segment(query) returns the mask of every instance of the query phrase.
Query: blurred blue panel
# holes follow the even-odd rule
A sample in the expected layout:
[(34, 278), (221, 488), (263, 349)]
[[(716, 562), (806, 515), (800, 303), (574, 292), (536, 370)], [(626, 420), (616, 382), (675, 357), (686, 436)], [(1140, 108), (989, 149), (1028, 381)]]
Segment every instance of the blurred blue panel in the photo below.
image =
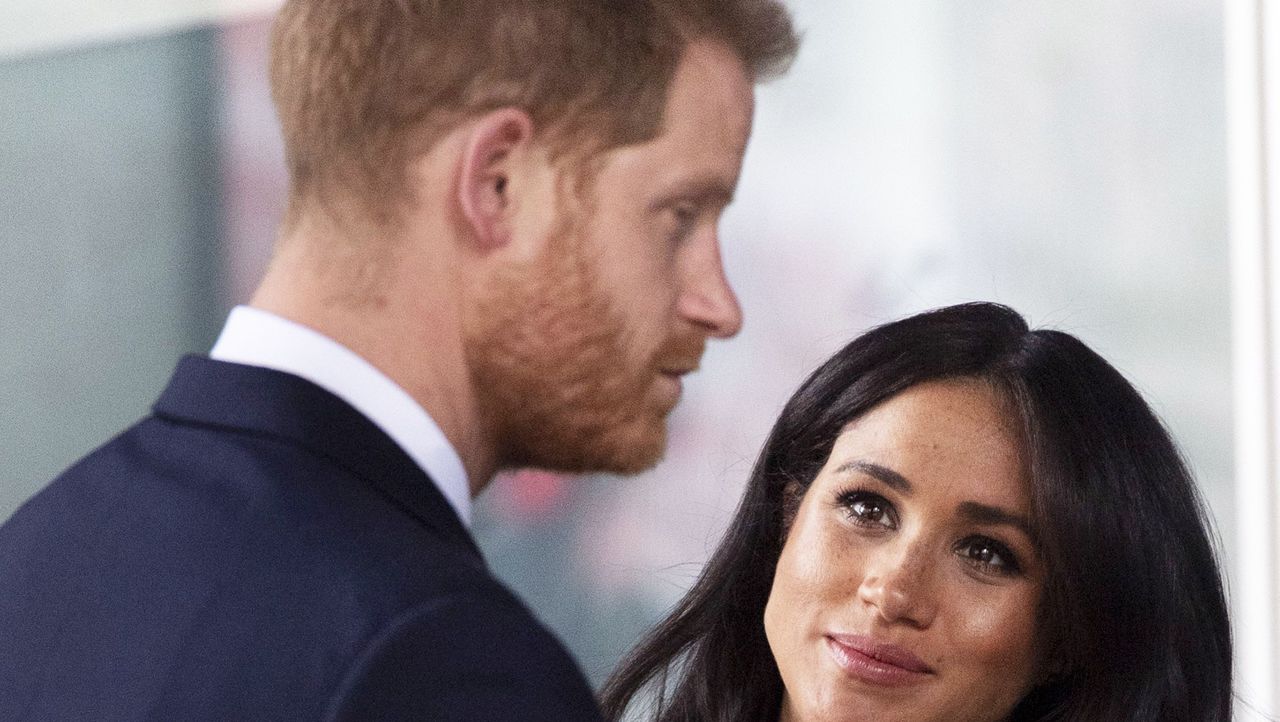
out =
[(0, 63), (0, 309), (0, 520), (66, 465), (145, 412), (180, 353), (208, 348), (223, 312), (217, 300), (219, 249), (216, 127), (215, 32), (203, 29), (163, 37)]

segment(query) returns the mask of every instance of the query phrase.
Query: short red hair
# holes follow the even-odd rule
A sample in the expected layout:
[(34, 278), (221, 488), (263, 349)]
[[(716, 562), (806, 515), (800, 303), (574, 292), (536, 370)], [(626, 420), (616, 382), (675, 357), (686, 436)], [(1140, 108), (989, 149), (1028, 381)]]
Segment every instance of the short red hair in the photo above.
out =
[(337, 192), (380, 214), (398, 199), (407, 158), (428, 149), (458, 122), (496, 108), (512, 106), (524, 109), (557, 153), (572, 151), (587, 156), (614, 147), (642, 142), (658, 134), (669, 83), (686, 46), (693, 38), (718, 40), (734, 52), (758, 81), (785, 71), (799, 45), (789, 14), (778, 0), (287, 0), (277, 19), (272, 40), (271, 81), (291, 178), (291, 204)]

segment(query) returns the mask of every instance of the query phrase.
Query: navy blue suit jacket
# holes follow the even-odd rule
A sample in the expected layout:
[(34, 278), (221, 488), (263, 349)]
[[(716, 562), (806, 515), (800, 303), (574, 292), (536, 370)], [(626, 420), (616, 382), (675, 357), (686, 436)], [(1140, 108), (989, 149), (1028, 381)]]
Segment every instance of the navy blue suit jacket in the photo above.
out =
[(190, 357), (184, 359), (151, 415), (69, 469), (0, 526), (0, 720), (508, 720), (562, 722), (600, 719), (590, 689), (564, 649), (489, 571), (467, 531), (429, 478), (390, 438), (346, 403), (304, 379), (269, 370)]

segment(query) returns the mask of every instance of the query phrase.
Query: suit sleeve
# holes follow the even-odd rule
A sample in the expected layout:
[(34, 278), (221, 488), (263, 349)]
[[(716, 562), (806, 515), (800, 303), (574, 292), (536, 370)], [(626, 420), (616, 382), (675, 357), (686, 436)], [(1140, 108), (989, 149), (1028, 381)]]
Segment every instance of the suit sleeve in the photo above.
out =
[(431, 720), (442, 722), (599, 722), (602, 716), (582, 674), (562, 646), (519, 602), (509, 596), (475, 592), (456, 595), (439, 602), (421, 606), (401, 616), (370, 643), (351, 669), (330, 705), (326, 718), (334, 722)]

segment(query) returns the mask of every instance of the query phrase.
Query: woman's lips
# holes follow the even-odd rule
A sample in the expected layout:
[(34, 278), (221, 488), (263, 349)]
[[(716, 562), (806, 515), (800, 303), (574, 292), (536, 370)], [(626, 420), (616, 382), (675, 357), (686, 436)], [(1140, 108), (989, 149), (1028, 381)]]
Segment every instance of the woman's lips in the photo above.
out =
[(904, 649), (893, 645), (876, 643), (871, 638), (859, 635), (829, 634), (824, 640), (833, 659), (846, 673), (855, 678), (871, 684), (883, 686), (904, 686), (927, 681), (935, 671), (917, 657)]

